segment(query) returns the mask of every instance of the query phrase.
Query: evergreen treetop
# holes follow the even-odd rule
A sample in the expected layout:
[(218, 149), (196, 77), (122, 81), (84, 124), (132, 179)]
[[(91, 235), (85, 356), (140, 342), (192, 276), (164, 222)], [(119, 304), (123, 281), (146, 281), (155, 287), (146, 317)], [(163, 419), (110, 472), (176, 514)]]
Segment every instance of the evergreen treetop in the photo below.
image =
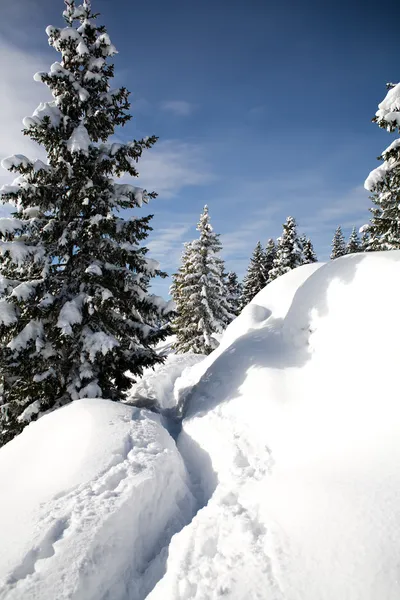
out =
[(338, 226), (335, 232), (332, 242), (332, 251), (330, 257), (332, 260), (340, 257), (346, 255), (346, 245), (344, 237), (342, 231), (341, 226)]
[(176, 304), (177, 315), (172, 324), (177, 337), (176, 348), (178, 352), (193, 352), (203, 354), (208, 354), (217, 347), (218, 343), (215, 338), (215, 334), (221, 333), (233, 318), (224, 279), (224, 261), (218, 256), (222, 247), (219, 239), (219, 235), (214, 232), (210, 222), (208, 206), (206, 205), (198, 223), (197, 229), (200, 234), (198, 239), (185, 246), (181, 267), (177, 274), (173, 276), (173, 283), (171, 291)]
[(241, 308), (247, 305), (256, 295), (260, 291), (266, 286), (267, 282), (266, 257), (264, 250), (260, 241), (259, 241), (254, 249), (247, 272), (244, 278), (242, 295), (241, 300)]
[(361, 251), (361, 245), (359, 237), (356, 228), (354, 227), (349, 237), (349, 239), (346, 248), (346, 254), (348, 254), (357, 253)]
[(274, 260), (276, 256), (276, 246), (275, 241), (271, 238), (270, 238), (267, 243), (265, 250), (265, 278), (267, 283), (268, 283), (270, 270), (272, 269)]
[(302, 263), (305, 264), (309, 264), (314, 263), (318, 261), (313, 245), (310, 238), (303, 234), (300, 239), (302, 246), (303, 250), (303, 254)]
[(293, 217), (289, 216), (283, 226), (283, 232), (281, 236), (277, 241), (277, 247), (276, 256), (273, 262), (273, 266), (269, 273), (269, 280), (271, 281), (302, 264), (302, 258), (303, 248), (297, 232), (297, 225), (295, 220)]
[(232, 271), (227, 274), (226, 281), (226, 286), (230, 308), (230, 311), (234, 316), (238, 316), (240, 313), (240, 304), (242, 293), (243, 287), (241, 283), (239, 282), (237, 274)]
[[(372, 171), (365, 182), (364, 187), (372, 193), (371, 198), (374, 206), (369, 210), (372, 214), (368, 230), (368, 245), (365, 250), (385, 250), (400, 249), (400, 140), (396, 139), (377, 159), (383, 161), (382, 165)], [(373, 121), (380, 127), (390, 132), (400, 131), (400, 84), (387, 84), (388, 91), (386, 96), (379, 106)]]

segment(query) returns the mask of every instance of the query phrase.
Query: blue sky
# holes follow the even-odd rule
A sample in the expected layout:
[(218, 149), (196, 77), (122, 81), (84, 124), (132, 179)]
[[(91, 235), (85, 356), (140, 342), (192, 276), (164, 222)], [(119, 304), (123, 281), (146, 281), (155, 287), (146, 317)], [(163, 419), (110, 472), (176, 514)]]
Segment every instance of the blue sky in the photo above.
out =
[[(374, 2), (332, 2), (248, 0), (161, 1), (93, 0), (93, 8), (98, 11), (120, 53), (116, 59), (116, 82), (131, 89), (133, 121), (118, 134), (125, 138), (156, 134), (161, 140), (142, 160), (141, 182), (160, 194), (151, 206), (154, 230), (148, 244), (152, 254), (170, 274), (177, 266), (183, 242), (196, 237), (195, 227), (204, 204), (208, 203), (215, 230), (221, 233), (227, 267), (243, 275), (256, 241), (278, 236), (287, 214), (295, 215), (301, 232), (309, 234), (321, 259), (329, 257), (330, 244), (336, 225), (341, 224), (347, 236), (353, 224), (359, 226), (367, 221), (370, 202), (362, 184), (371, 169), (378, 165), (376, 158), (394, 138), (370, 122), (384, 94), (386, 81), (397, 81), (400, 74), (396, 44), (400, 6), (393, 1), (385, 3), (384, 15)], [(0, 73), (4, 92), (0, 104), (0, 155), (32, 150), (19, 133), (21, 119), (32, 112), (45, 95), (44, 87), (32, 81), (32, 75), (57, 60), (57, 54), (48, 47), (44, 29), (48, 24), (61, 25), (62, 0), (15, 0), (0, 8)], [(155, 290), (166, 295), (169, 283), (156, 284)]]

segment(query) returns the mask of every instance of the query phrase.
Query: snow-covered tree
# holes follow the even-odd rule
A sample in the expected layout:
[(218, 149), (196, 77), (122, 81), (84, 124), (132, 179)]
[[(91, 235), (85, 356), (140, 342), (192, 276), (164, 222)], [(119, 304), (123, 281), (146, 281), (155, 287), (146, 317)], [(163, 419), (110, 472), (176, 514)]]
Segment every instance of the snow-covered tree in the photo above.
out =
[(360, 228), (359, 233), (361, 233), (360, 248), (360, 252), (365, 252), (369, 251), (370, 242), (370, 238), (368, 230), (369, 230), (369, 224), (365, 224)]
[[(381, 165), (370, 173), (364, 185), (366, 189), (372, 193), (371, 199), (374, 205), (370, 210), (372, 214), (368, 230), (369, 238), (367, 250), (385, 250), (400, 249), (400, 138), (394, 140), (378, 159), (384, 161)], [(396, 84), (387, 84), (388, 91), (386, 96), (380, 104), (373, 120), (380, 127), (392, 133), (400, 130), (400, 83)]]
[(332, 249), (330, 257), (332, 260), (340, 257), (346, 255), (346, 246), (345, 239), (342, 232), (341, 226), (338, 226), (335, 232), (332, 242)]
[(255, 295), (265, 287), (267, 283), (266, 260), (266, 255), (260, 241), (259, 241), (254, 249), (247, 272), (244, 278), (243, 287), (240, 305), (241, 309), (249, 303), (255, 296)]
[(307, 264), (314, 263), (318, 261), (313, 245), (310, 238), (303, 234), (300, 239), (303, 250), (302, 260), (302, 264)]
[(297, 231), (297, 227), (295, 219), (293, 217), (289, 216), (283, 226), (283, 232), (277, 241), (277, 247), (276, 256), (273, 263), (273, 266), (269, 273), (269, 280), (272, 281), (278, 277), (299, 266), (302, 264), (302, 259), (303, 249)]
[(361, 251), (361, 245), (359, 237), (356, 228), (354, 227), (349, 237), (349, 239), (346, 248), (346, 254), (348, 254), (357, 253)]
[(183, 255), (180, 269), (173, 277), (171, 292), (176, 305), (177, 316), (172, 323), (173, 329), (177, 337), (175, 347), (178, 352), (182, 353), (190, 351), (201, 354), (210, 354), (218, 345), (214, 335), (222, 332), (235, 316), (230, 310), (230, 305), (224, 278), (224, 262), (219, 256), (222, 246), (218, 235), (214, 232), (210, 222), (208, 207), (205, 206), (197, 227), (200, 234), (198, 239), (186, 245)]
[(231, 271), (227, 274), (226, 279), (227, 298), (228, 298), (230, 308), (230, 312), (235, 316), (238, 316), (240, 313), (240, 305), (243, 287), (239, 281), (236, 273)]
[(270, 238), (267, 243), (265, 251), (265, 277), (267, 284), (269, 280), (269, 273), (273, 266), (273, 263), (276, 256), (276, 248), (275, 241), (271, 238)]
[(34, 80), (42, 82), (50, 89), (54, 100), (40, 104), (31, 117), (24, 118), (24, 133), (44, 148), (47, 154), (47, 163), (17, 155), (4, 160), (2, 166), (19, 175), (14, 183), (1, 188), (1, 201), (16, 206), (13, 217), (0, 219), (0, 373), (2, 393), (0, 411), (0, 446), (22, 430), (25, 424), (44, 412), (83, 397), (102, 397), (120, 401), (132, 382), (127, 375), (128, 370), (136, 376), (160, 359), (152, 347), (165, 333), (151, 326), (163, 305), (159, 299), (147, 293), (149, 278), (162, 274), (156, 261), (146, 258), (146, 248), (140, 246), (150, 230), (151, 216), (123, 219), (119, 211), (138, 207), (156, 196), (126, 183), (117, 183), (113, 178), (126, 174), (137, 177), (137, 163), (143, 151), (155, 144), (155, 137), (124, 143), (106, 143), (116, 128), (129, 120), (129, 93), (125, 88), (111, 89), (110, 83), (115, 70), (109, 60), (116, 52), (104, 27), (98, 25), (89, 0), (78, 6), (71, 0), (67, 0), (64, 15), (67, 25), (64, 29), (51, 26), (46, 29), (50, 45), (61, 54), (60, 61), (53, 64), (50, 71), (36, 74)]

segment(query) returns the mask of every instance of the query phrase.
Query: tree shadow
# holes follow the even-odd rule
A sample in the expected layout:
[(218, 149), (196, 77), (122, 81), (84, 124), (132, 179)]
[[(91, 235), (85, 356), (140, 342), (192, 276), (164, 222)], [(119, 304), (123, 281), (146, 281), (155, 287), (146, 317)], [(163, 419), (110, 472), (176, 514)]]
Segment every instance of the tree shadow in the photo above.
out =
[[(251, 330), (234, 341), (212, 364), (203, 375), (195, 386), (182, 391), (178, 407), (178, 412), (182, 418), (190, 418), (196, 416), (202, 416), (216, 407), (240, 395), (240, 390), (250, 368), (268, 368), (282, 370), (289, 368), (302, 368), (311, 358), (308, 342), (311, 332), (309, 325), (311, 312), (320, 316), (325, 316), (329, 313), (328, 298), (328, 289), (333, 281), (338, 280), (347, 285), (353, 281), (358, 265), (365, 259), (365, 253), (360, 253), (337, 259), (326, 264), (312, 274), (297, 290), (285, 319), (274, 319), (272, 315), (266, 321), (263, 327)], [(300, 343), (296, 343), (296, 335)]]

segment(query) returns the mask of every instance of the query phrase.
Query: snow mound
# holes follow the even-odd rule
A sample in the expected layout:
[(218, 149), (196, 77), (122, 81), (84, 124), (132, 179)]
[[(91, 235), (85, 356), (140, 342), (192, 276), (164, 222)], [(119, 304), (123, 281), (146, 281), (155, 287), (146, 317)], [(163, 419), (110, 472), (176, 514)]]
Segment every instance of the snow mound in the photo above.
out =
[(189, 521), (195, 508), (183, 462), (172, 439), (155, 414), (103, 400), (86, 399), (77, 401), (44, 417), (26, 428), (23, 433), (0, 450), (0, 479), (3, 492), (0, 497), (0, 598), (10, 600), (32, 599), (57, 600), (143, 599), (163, 573), (170, 536)]
[(350, 255), (312, 268), (300, 268), (270, 284), (228, 329), (219, 349), (177, 382), (179, 389), (185, 389), (186, 417), (177, 444), (188, 465), (201, 470), (198, 484), (211, 491), (208, 503), (171, 542), (166, 573), (147, 598), (154, 600), (202, 600), (222, 597), (237, 600), (256, 598), (267, 600), (377, 600), (399, 600), (398, 560), (400, 544), (400, 404), (397, 396), (400, 324), (397, 305), (400, 292), (400, 251)]

